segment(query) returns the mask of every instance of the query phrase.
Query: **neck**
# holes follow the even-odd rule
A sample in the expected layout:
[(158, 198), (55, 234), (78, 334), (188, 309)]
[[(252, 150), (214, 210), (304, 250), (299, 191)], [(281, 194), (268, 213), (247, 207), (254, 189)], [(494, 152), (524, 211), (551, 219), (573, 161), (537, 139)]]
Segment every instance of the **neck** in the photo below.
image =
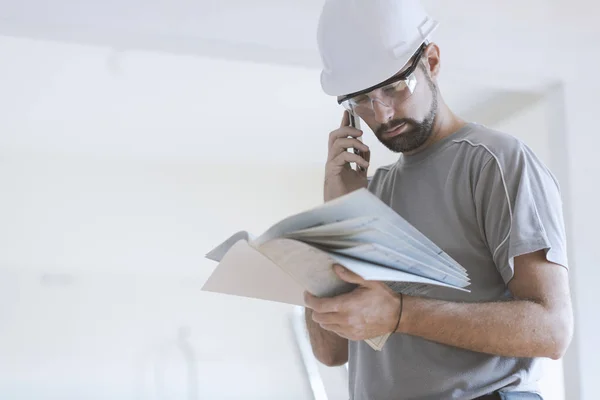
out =
[(466, 125), (466, 122), (453, 113), (444, 101), (439, 97), (439, 107), (438, 112), (433, 124), (431, 136), (428, 139), (422, 146), (410, 152), (402, 153), (406, 155), (413, 155), (423, 150), (437, 142), (447, 137), (460, 129)]

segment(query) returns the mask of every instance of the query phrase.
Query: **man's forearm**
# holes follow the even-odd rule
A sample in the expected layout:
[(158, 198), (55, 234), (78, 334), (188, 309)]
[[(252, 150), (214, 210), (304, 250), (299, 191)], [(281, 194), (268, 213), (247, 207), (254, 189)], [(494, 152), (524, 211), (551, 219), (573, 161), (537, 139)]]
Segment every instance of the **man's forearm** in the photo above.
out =
[(398, 332), (421, 337), (425, 339), (473, 351), (513, 357), (539, 357), (560, 358), (568, 346), (571, 331), (558, 314), (560, 310), (549, 310), (541, 304), (531, 301), (523, 300), (489, 303), (455, 303), (429, 299), (417, 299), (405, 296), (405, 310)]
[(334, 333), (321, 328), (319, 324), (315, 323), (312, 319), (312, 312), (314, 311), (306, 307), (305, 316), (311, 344), (315, 357), (325, 365), (332, 366), (342, 365), (348, 361), (348, 340)]

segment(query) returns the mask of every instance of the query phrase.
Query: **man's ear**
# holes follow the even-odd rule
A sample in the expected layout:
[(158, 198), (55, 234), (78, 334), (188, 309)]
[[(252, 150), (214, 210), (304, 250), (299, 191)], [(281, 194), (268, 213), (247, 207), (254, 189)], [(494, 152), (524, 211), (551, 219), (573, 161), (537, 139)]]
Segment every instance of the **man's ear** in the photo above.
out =
[(437, 79), (440, 69), (440, 50), (436, 43), (430, 43), (425, 50), (425, 59), (427, 68), (432, 79)]

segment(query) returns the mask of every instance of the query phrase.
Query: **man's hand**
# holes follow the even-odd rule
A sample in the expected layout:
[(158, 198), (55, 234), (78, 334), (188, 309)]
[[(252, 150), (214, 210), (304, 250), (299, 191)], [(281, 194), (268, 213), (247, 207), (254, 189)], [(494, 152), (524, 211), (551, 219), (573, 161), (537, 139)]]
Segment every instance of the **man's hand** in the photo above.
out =
[(312, 319), (324, 329), (335, 333), (344, 338), (355, 341), (368, 339), (392, 332), (396, 325), (398, 319), (400, 306), (400, 297), (382, 282), (368, 281), (337, 264), (334, 268), (337, 275), (346, 282), (360, 285), (351, 292), (331, 298), (319, 298), (305, 292), (305, 303), (307, 307), (313, 310)]
[[(369, 165), (370, 153), (368, 146), (357, 139), (363, 132), (350, 126), (349, 112), (345, 110), (340, 128), (335, 130), (330, 133), (328, 146), (328, 156), (325, 173), (324, 192), (325, 202), (367, 186), (367, 169)], [(363, 167), (357, 171), (353, 170), (350, 165), (352, 161)], [(346, 151), (350, 148), (358, 149), (362, 155), (359, 155)]]

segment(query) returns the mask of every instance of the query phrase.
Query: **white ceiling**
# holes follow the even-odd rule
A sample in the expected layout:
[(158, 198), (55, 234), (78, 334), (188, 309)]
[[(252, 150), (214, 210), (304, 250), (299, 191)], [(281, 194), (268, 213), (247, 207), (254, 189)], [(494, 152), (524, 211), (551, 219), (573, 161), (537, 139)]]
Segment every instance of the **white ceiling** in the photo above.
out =
[[(1, 93), (0, 100), (4, 113), (0, 147), (9, 151), (69, 153), (135, 158), (189, 160), (211, 162), (322, 162), (322, 139), (339, 121), (339, 108), (318, 89), (318, 56), (315, 39), (316, 26), (322, 0), (296, 0), (126, 1), (58, 0), (50, 3), (34, 0), (0, 2), (0, 48), (4, 56), (0, 68)], [(575, 7), (578, 1), (540, 0), (517, 1), (427, 0), (425, 5), (442, 24), (435, 38), (441, 47), (443, 60), (442, 87), (445, 98), (455, 110), (475, 118), (474, 110), (486, 109), (486, 104), (498, 104), (498, 96), (506, 104), (523, 92), (536, 90), (555, 80), (564, 64), (574, 62), (572, 37), (586, 30), (582, 45), (598, 36), (596, 25), (584, 23), (595, 5), (587, 5), (587, 13)], [(302, 145), (321, 150), (308, 153), (273, 151), (290, 147), (290, 137), (302, 138)], [(561, 23), (553, 26), (559, 15)]]
[[(34, 38), (53, 39), (70, 42), (103, 44), (118, 48), (151, 49), (273, 62), (319, 67), (315, 41), (317, 20), (323, 0), (229, 0), (173, 1), (165, 0), (149, 2), (138, 0), (119, 1), (63, 0), (44, 2), (37, 0), (23, 0), (16, 2), (3, 1), (0, 5), (0, 34)], [(512, 71), (533, 70), (528, 61), (543, 63), (564, 47), (572, 47), (575, 35), (586, 33), (576, 41), (592, 43), (599, 36), (594, 17), (600, 9), (600, 5), (584, 0), (529, 0), (525, 1), (509, 0), (424, 0), (425, 4), (431, 14), (442, 22), (437, 38), (447, 49), (446, 61), (466, 68), (473, 63), (484, 64), (486, 69), (505, 71), (507, 67)], [(534, 70), (544, 75), (550, 66)], [(562, 62), (552, 59), (553, 64)]]

